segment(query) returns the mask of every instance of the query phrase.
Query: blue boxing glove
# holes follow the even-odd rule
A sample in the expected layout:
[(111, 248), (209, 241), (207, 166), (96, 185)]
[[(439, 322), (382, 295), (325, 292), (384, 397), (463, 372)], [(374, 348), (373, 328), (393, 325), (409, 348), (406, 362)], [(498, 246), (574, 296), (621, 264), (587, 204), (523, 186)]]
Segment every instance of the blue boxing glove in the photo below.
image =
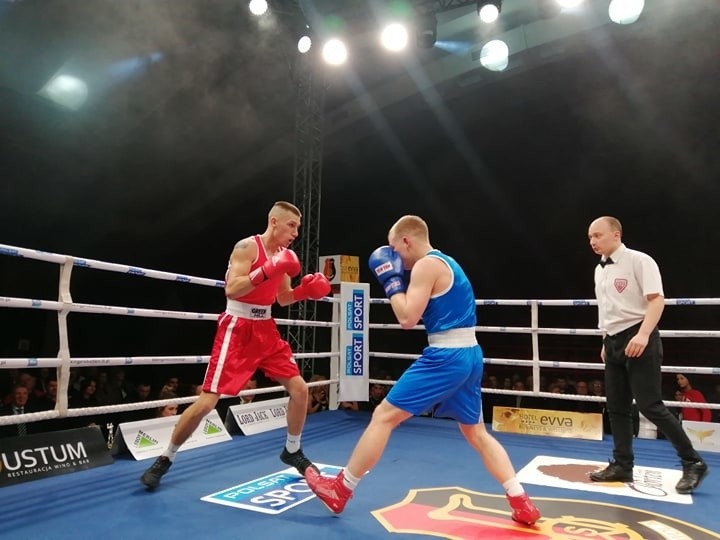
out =
[(371, 253), (368, 261), (370, 269), (384, 288), (387, 297), (391, 298), (394, 294), (407, 292), (407, 284), (403, 278), (404, 274), (402, 261), (398, 253), (393, 250), (390, 246), (381, 246)]

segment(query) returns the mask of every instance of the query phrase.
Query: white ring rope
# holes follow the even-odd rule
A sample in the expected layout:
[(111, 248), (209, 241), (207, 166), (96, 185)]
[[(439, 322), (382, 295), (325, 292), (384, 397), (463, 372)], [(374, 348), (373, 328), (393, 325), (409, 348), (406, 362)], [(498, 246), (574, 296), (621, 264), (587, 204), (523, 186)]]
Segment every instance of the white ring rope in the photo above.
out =
[[(598, 329), (580, 329), (532, 327), (479, 326), (475, 327), (476, 332), (519, 334), (564, 335), (602, 336), (602, 332)], [(660, 330), (661, 337), (675, 337), (720, 338), (720, 331), (700, 330)], [(371, 329), (402, 329), (401, 325), (394, 323), (371, 323), (367, 326)], [(426, 328), (422, 325), (417, 325), (411, 330), (423, 330)]]
[[(224, 281), (185, 275), (107, 262), (80, 258), (72, 258), (73, 266), (135, 275), (157, 279), (189, 283), (221, 288), (225, 286)], [(38, 260), (60, 264), (65, 264), (67, 256), (59, 254), (0, 244), (0, 255), (7, 255)]]
[[(60, 338), (60, 345), (57, 358), (0, 358), (0, 369), (55, 367), (58, 371), (58, 402), (55, 410), (0, 417), (0, 425), (14, 424), (31, 421), (136, 410), (163, 406), (174, 403), (189, 403), (196, 400), (198, 396), (193, 396), (164, 400), (68, 409), (69, 367), (181, 364), (207, 363), (210, 356), (159, 356), (71, 358), (67, 341), (67, 313), (74, 312), (174, 319), (217, 321), (219, 315), (215, 313), (201, 313), (93, 304), (73, 302), (70, 293), (70, 280), (73, 267), (77, 267), (108, 271), (163, 280), (221, 288), (225, 286), (224, 281), (210, 279), (88, 259), (76, 258), (60, 254), (0, 244), (0, 255), (5, 255), (54, 263), (61, 266), (59, 301), (0, 296), (0, 307), (58, 311), (58, 327)], [(296, 320), (275, 318), (277, 325), (338, 328), (340, 323), (330, 321)], [(314, 358), (338, 358), (339, 352), (324, 352), (294, 353), (295, 359)], [(239, 396), (284, 391), (282, 386), (240, 392)], [(333, 303), (339, 303), (339, 299), (326, 297), (318, 300)]]
[[(588, 362), (554, 361), (495, 358), (484, 357), (484, 363), (488, 364), (531, 367), (536, 364), (541, 367), (552, 368), (590, 370), (602, 370), (604, 365), (600, 362), (596, 363)], [(720, 373), (720, 368), (712, 367), (684, 366), (662, 366), (662, 372), (677, 373), (716, 375)], [(414, 360), (421, 355), (415, 354), (380, 352), (371, 352), (370, 357), (401, 359)]]
[[(524, 306), (528, 307), (534, 304), (541, 306), (564, 306), (568, 307), (587, 306), (596, 306), (598, 302), (594, 299), (488, 299), (476, 299), (474, 303), (478, 306)], [(720, 305), (720, 298), (685, 298), (669, 299), (664, 300), (666, 305)], [(375, 298), (369, 300), (371, 304), (390, 304), (388, 298)]]
[[(163, 310), (79, 303), (71, 302), (67, 303), (54, 301), (0, 296), (0, 307), (39, 309), (43, 310), (76, 312), (143, 317), (150, 317), (174, 319), (205, 320), (216, 321), (219, 315), (214, 313), (203, 313)], [(337, 327), (338, 323), (323, 321), (300, 321), (285, 319), (275, 319), (277, 324), (292, 326)]]
[[(96, 357), (77, 357), (68, 359), (71, 367), (146, 365), (177, 364), (200, 364), (209, 362), (209, 355), (196, 355), (194, 356), (160, 356)], [(0, 359), (0, 368), (22, 368), (57, 367), (63, 362), (58, 358), (6, 358)], [(340, 356), (340, 352), (316, 352), (314, 353), (296, 353), (292, 355), (297, 359), (335, 358)]]
[[(58, 406), (55, 410), (0, 417), (0, 425), (15, 424), (29, 421), (82, 416), (89, 414), (122, 412), (194, 402), (198, 396), (72, 409), (67, 409), (67, 395), (70, 367), (182, 364), (208, 363), (209, 356), (189, 355), (185, 356), (90, 357), (72, 358), (69, 353), (66, 323), (67, 313), (74, 312), (174, 319), (216, 321), (219, 315), (214, 313), (201, 313), (92, 304), (73, 302), (70, 293), (70, 278), (72, 268), (76, 267), (115, 272), (156, 279), (221, 288), (225, 286), (223, 281), (69, 256), (0, 244), (0, 254), (54, 263), (62, 266), (59, 301), (0, 296), (0, 307), (57, 311), (60, 335), (60, 346), (57, 358), (0, 358), (0, 368), (27, 368), (58, 367)], [(551, 335), (602, 336), (599, 329), (546, 328), (537, 325), (539, 307), (572, 307), (597, 306), (596, 300), (580, 299), (476, 299), (476, 306), (504, 306), (531, 307), (531, 327), (475, 326), (476, 332), (519, 334), (530, 334), (532, 338), (533, 359), (485, 358), (486, 364), (526, 367), (532, 367), (534, 380), (539, 378), (540, 368), (561, 369), (602, 370), (602, 363), (580, 362), (564, 362), (540, 360), (538, 335)], [(605, 402), (604, 397), (549, 393), (535, 390), (523, 391), (483, 388), (486, 393), (550, 398), (568, 400)], [(705, 338), (720, 338), (720, 331), (706, 330), (660, 330), (662, 337)], [(662, 372), (713, 375), (720, 374), (720, 368), (688, 366), (663, 366)], [(678, 298), (665, 300), (665, 304), (679, 306), (720, 305), (720, 298)], [(300, 321), (285, 319), (274, 319), (278, 325), (338, 328), (340, 323), (332, 321)], [(720, 404), (688, 402), (664, 401), (670, 407), (720, 409)], [(369, 352), (370, 357), (415, 360), (419, 354)], [(325, 353), (296, 353), (294, 358), (337, 358), (341, 356), (337, 350)], [(281, 386), (239, 392), (239, 396), (262, 394), (285, 391)], [(400, 324), (370, 323), (367, 328), (375, 330), (400, 330)], [(332, 379), (307, 384), (313, 386), (336, 384), (338, 380)], [(369, 304), (390, 304), (386, 298), (369, 299)], [(394, 385), (395, 381), (370, 379), (370, 383)], [(339, 303), (340, 298), (324, 298), (320, 301)], [(413, 329), (424, 330), (424, 326), (418, 325)]]
[[(191, 404), (199, 398), (195, 395), (176, 398), (91, 407), (74, 408), (69, 409), (64, 417), (79, 417), (98, 414), (108, 414), (156, 408), (174, 404)], [(0, 416), (0, 425), (12, 425), (27, 422), (60, 418), (60, 413), (56, 410), (45, 411), (6, 416)], [(266, 394), (285, 391), (284, 386), (274, 386), (260, 389), (244, 390), (235, 396), (221, 395), (221, 399)], [(308, 387), (325, 386), (338, 383), (338, 379), (326, 380), (306, 383)]]

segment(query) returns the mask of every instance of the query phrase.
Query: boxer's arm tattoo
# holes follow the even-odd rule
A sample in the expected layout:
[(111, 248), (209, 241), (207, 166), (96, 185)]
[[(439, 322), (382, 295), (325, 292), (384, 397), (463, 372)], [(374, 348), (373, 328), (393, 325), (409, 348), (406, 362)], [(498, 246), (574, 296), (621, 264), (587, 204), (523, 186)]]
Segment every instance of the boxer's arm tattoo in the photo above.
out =
[(237, 242), (235, 246), (235, 249), (245, 249), (248, 247), (248, 243), (247, 240), (241, 240)]

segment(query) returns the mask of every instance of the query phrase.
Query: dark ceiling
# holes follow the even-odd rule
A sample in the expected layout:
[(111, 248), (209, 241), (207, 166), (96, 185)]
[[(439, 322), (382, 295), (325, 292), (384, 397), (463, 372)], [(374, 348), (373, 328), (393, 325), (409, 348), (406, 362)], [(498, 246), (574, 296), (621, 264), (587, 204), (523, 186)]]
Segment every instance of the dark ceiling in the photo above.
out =
[[(486, 265), (501, 249), (510, 269), (502, 272), (506, 290), (526, 281), (528, 256), (558, 289), (570, 278), (553, 267), (548, 245), (572, 246), (565, 254), (578, 268), (592, 257), (583, 240), (587, 221), (597, 213), (616, 212), (647, 237), (654, 231), (646, 222), (664, 216), (657, 225), (666, 235), (675, 222), (683, 230), (672, 241), (718, 240), (717, 226), (693, 221), (720, 204), (718, 143), (720, 60), (720, 3), (710, 0), (646, 2), (646, 11), (635, 25), (621, 26), (608, 22), (606, 0), (589, 2), (591, 14), (580, 11), (549, 20), (540, 19), (534, 0), (506, 0), (500, 23), (491, 29), (479, 30), (473, 6), (438, 13), (438, 41), (460, 45), (454, 55), (438, 47), (393, 58), (377, 53), (367, 18), (382, 12), (377, 3), (339, 0), (270, 2), (276, 16), (261, 23), (248, 15), (245, 2), (230, 0), (29, 0), (0, 2), (0, 242), (203, 275), (221, 269), (233, 239), (258, 229), (269, 202), (291, 197), (295, 115), (294, 36), (299, 11), (327, 22), (339, 17), (358, 43), (346, 68), (323, 70), (327, 96), (322, 225), (323, 253), (348, 252), (346, 232), (367, 221), (367, 237), (354, 237), (352, 253), (365, 253), (382, 240), (388, 225), (399, 214), (413, 211), (428, 217), (441, 244), (452, 253), (473, 242), (466, 259), (483, 280), (500, 279)], [(78, 111), (63, 110), (36, 93), (61, 68), (70, 69), (89, 82), (88, 102)], [(478, 65), (478, 52), (484, 41), (497, 35), (522, 44), (504, 73), (491, 73)], [(697, 269), (716, 260), (715, 250), (694, 250)]]

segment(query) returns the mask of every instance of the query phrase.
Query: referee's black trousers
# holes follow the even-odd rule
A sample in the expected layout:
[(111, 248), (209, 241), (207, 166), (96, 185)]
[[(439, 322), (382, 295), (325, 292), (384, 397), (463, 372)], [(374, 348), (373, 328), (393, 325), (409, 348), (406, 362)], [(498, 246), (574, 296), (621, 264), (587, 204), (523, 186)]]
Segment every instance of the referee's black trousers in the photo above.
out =
[(607, 405), (614, 443), (613, 459), (623, 468), (632, 469), (634, 462), (632, 443), (633, 436), (632, 405), (633, 397), (637, 403), (639, 411), (658, 428), (673, 445), (678, 455), (684, 463), (699, 461), (701, 458), (692, 445), (680, 422), (664, 405), (661, 395), (663, 350), (658, 328), (654, 329), (649, 338), (647, 347), (640, 357), (630, 358), (625, 355), (625, 349), (630, 339), (636, 335), (640, 327), (639, 324), (612, 336), (606, 336), (604, 340), (605, 358), (605, 381)]

